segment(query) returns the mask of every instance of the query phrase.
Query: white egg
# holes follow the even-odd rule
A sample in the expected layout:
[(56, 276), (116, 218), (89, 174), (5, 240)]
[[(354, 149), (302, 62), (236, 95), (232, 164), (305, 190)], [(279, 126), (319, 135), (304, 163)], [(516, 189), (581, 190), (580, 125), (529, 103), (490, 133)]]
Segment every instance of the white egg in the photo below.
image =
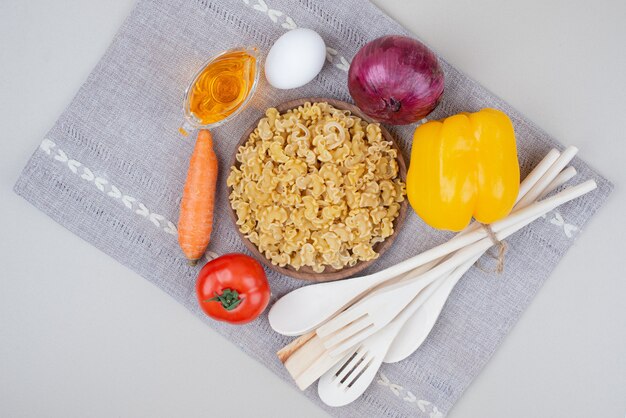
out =
[(326, 56), (326, 50), (324, 41), (318, 33), (310, 29), (298, 28), (287, 32), (278, 38), (270, 50), (265, 61), (265, 77), (273, 87), (280, 89), (288, 89), (300, 87), (314, 79), (321, 70), (324, 64)]

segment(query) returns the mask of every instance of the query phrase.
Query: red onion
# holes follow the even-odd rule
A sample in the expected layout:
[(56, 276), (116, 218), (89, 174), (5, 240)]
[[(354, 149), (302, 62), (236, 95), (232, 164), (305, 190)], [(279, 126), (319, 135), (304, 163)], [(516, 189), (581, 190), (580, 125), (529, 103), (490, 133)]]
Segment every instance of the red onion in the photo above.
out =
[(418, 40), (402, 36), (391, 35), (376, 39), (368, 43), (359, 50), (353, 59), (349, 69), (348, 82), (349, 91), (357, 106), (366, 114), (377, 121), (397, 125), (414, 123), (428, 115), (438, 104), (444, 88), (444, 75), (434, 53)]

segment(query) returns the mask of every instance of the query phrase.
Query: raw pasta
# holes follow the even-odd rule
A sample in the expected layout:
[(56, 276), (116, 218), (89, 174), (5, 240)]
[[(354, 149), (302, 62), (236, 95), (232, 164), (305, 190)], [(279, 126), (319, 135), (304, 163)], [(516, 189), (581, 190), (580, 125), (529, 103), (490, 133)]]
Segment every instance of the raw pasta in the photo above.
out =
[(289, 265), (296, 269), (307, 266), (316, 272), (322, 272), (328, 267), (339, 269), (379, 257), (373, 247), (393, 234), (393, 221), (399, 214), (400, 204), (405, 198), (405, 184), (400, 180), (396, 151), (390, 142), (384, 140), (379, 125), (366, 122), (346, 111), (337, 109), (327, 103), (306, 103), (281, 115), (275, 108), (268, 109), (245, 144), (239, 148), (236, 157), (240, 167), (233, 166), (226, 183), (231, 188), (230, 203), (236, 214), (239, 229), (273, 264), (283, 267)]

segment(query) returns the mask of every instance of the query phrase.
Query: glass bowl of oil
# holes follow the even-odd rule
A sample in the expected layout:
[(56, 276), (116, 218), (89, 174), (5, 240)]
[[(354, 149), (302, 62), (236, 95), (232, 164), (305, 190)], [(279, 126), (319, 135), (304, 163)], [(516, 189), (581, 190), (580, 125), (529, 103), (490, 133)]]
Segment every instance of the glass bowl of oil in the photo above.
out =
[(216, 127), (231, 119), (245, 108), (254, 94), (259, 80), (260, 66), (257, 47), (248, 47), (246, 48), (236, 48), (225, 51), (207, 61), (195, 75), (184, 93), (184, 121), (178, 131), (185, 136), (190, 132), (196, 129), (206, 129)]

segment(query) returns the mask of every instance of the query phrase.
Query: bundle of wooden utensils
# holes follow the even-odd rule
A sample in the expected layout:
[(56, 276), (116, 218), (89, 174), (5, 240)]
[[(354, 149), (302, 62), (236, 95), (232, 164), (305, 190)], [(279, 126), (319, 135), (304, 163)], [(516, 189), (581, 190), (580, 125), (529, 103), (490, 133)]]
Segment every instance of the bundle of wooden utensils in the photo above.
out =
[(334, 282), (328, 282), (302, 287), (284, 296), (275, 303), (269, 314), (270, 324), (274, 330), (284, 335), (300, 336), (278, 352), (279, 358), (302, 391), (319, 379), (318, 392), (321, 399), (330, 406), (343, 406), (357, 399), (372, 382), (382, 362), (393, 363), (404, 359), (414, 352), (428, 336), (453, 288), (466, 271), (493, 245), (501, 245), (502, 240), (557, 207), (595, 189), (597, 184), (592, 179), (565, 189), (549, 197), (545, 197), (576, 175), (574, 167), (566, 167), (577, 152), (576, 147), (569, 147), (561, 153), (552, 149), (521, 183), (516, 205), (509, 216), (486, 227), (480, 224), (473, 223), (449, 241), (375, 274)]

